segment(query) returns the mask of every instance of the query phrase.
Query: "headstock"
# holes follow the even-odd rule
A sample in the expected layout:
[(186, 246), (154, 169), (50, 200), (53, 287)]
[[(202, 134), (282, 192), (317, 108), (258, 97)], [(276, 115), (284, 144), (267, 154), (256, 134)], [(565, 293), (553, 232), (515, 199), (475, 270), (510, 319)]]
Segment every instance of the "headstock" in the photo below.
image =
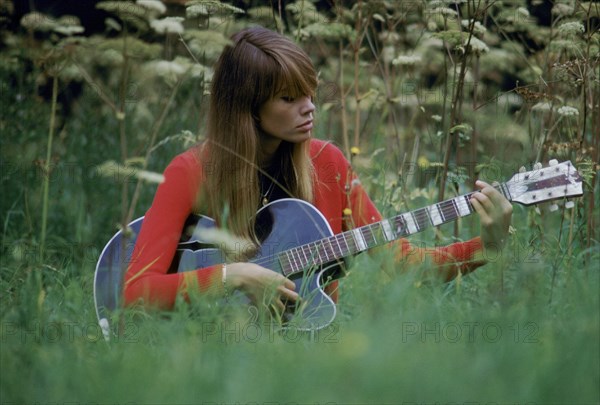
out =
[(544, 167), (539, 163), (535, 163), (533, 171), (524, 171), (523, 167), (520, 173), (514, 175), (505, 185), (508, 189), (509, 194), (512, 201), (527, 205), (538, 204), (547, 201), (570, 197), (574, 197), (583, 195), (582, 184), (582, 178), (570, 161), (560, 163), (556, 160), (551, 160), (548, 167)]

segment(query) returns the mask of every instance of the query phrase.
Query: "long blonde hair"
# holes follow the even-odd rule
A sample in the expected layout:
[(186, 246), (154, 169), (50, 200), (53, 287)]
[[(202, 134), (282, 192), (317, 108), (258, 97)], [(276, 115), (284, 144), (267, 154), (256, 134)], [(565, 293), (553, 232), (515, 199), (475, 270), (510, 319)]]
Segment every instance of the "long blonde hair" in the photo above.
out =
[[(199, 197), (200, 205), (205, 207), (218, 224), (238, 236), (256, 243), (254, 214), (259, 205), (261, 194), (259, 179), (259, 132), (258, 116), (261, 106), (285, 88), (290, 97), (314, 96), (317, 83), (317, 76), (311, 60), (301, 48), (282, 35), (261, 27), (252, 27), (239, 32), (232, 37), (232, 44), (225, 47), (217, 63), (213, 77), (207, 131), (207, 140), (201, 158), (204, 163), (205, 180)], [(278, 162), (282, 181), (289, 196), (309, 201), (313, 200), (313, 172), (309, 152), (309, 141), (293, 144), (283, 141), (279, 151)]]

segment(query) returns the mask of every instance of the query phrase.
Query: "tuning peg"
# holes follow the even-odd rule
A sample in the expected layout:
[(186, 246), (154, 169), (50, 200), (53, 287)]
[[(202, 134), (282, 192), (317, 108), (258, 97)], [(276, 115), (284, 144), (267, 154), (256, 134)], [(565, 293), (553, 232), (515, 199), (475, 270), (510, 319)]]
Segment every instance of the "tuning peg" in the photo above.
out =
[(567, 201), (565, 204), (565, 208), (570, 209), (574, 207), (575, 205), (576, 204), (572, 201)]
[(538, 170), (542, 168), (543, 167), (541, 163), (540, 162), (536, 162), (533, 166), (534, 170)]
[(557, 211), (559, 207), (558, 206), (557, 204), (552, 204), (549, 206), (549, 210), (552, 212)]
[(555, 166), (559, 164), (557, 163), (559, 163), (557, 159), (551, 159), (549, 162), (549, 166)]
[(521, 166), (519, 170), (520, 173), (523, 173), (527, 171), (525, 167), (526, 166)]

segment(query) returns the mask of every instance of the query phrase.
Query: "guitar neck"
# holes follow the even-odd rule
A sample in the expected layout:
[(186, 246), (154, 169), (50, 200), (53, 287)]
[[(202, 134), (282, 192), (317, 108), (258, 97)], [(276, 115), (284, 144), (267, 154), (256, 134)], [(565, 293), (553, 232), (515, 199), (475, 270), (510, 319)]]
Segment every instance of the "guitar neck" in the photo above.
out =
[[(474, 209), (470, 201), (473, 192), (438, 203), (371, 224), (353, 229), (339, 234), (281, 252), (279, 258), (284, 275), (288, 276), (302, 272), (311, 265), (320, 265), (344, 258), (416, 233), (423, 231), (431, 226), (438, 226), (472, 214)], [(496, 187), (510, 202), (511, 200), (507, 185), (502, 184)]]

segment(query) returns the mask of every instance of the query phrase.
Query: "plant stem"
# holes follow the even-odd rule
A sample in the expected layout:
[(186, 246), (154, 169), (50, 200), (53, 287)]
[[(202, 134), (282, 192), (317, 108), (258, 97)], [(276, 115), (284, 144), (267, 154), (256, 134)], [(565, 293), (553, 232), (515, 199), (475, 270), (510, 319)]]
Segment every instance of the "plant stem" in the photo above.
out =
[(339, 77), (340, 97), (341, 129), (344, 148), (344, 152), (348, 158), (351, 156), (350, 151), (350, 146), (349, 142), (347, 125), (346, 104), (344, 88), (344, 75), (343, 52), (343, 47), (342, 42), (340, 39), (339, 48), (339, 65), (340, 73)]
[[(142, 168), (147, 169), (149, 159), (154, 147), (156, 140), (158, 134), (166, 117), (170, 107), (175, 97), (182, 82), (187, 78), (187, 74), (190, 70), (177, 81), (177, 82), (172, 91), (169, 98), (165, 103), (162, 111), (154, 126), (147, 149)], [(142, 180), (138, 178), (134, 192), (131, 201), (126, 219), (127, 224), (132, 220), (135, 207), (141, 191), (141, 186)]]
[(55, 73), (53, 80), (51, 110), (47, 146), (47, 152), (44, 167), (43, 188), (42, 218), (39, 251), (40, 262), (43, 262), (45, 253), (45, 244), (47, 228), (47, 222), (49, 199), (50, 167), (53, 140), (55, 123), (58, 87), (58, 76)]

